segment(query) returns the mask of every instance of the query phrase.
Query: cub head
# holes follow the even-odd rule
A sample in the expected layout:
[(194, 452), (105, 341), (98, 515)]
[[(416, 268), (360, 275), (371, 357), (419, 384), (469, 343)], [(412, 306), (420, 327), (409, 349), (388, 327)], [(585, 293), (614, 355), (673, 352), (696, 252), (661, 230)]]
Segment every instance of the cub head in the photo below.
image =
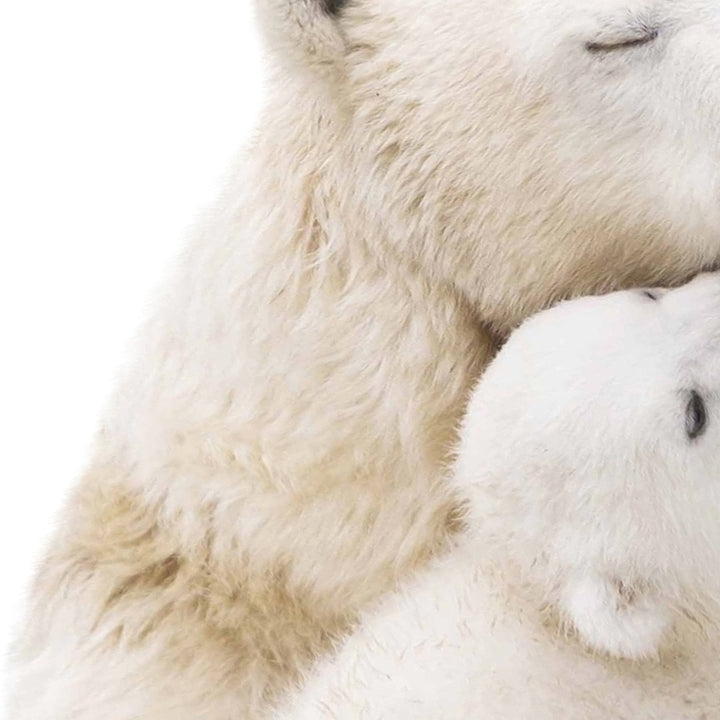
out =
[[(335, 117), (330, 153), (342, 152), (335, 191), (363, 208), (358, 217), (374, 256), (393, 258), (457, 289), (502, 333), (535, 311), (562, 297), (646, 284), (678, 284), (718, 261), (720, 251), (720, 5), (714, 0), (491, 0), (256, 0), (260, 22), (284, 72), (282, 88), (302, 88), (301, 97), (284, 98), (275, 110), (307, 114), (312, 127), (324, 127)], [(302, 101), (324, 89), (322, 101)]]
[(636, 659), (655, 655), (679, 611), (700, 616), (720, 598), (720, 275), (705, 275), (676, 290), (634, 290), (565, 302), (528, 320), (511, 337), (480, 382), (467, 412), (457, 464), (457, 483), (470, 500), (470, 526), (484, 546), (520, 570), (523, 580), (537, 587), (545, 600), (557, 607), (588, 646), (615, 656)]

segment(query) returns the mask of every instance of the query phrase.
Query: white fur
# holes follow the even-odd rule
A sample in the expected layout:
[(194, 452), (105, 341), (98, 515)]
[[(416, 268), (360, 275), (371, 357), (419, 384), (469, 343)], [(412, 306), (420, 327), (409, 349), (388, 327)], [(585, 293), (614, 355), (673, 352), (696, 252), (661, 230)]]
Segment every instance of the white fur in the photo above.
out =
[[(720, 391), (720, 277), (713, 274), (666, 295), (656, 303), (635, 291), (571, 302), (545, 312), (519, 329), (481, 380), (466, 417), (453, 483), (468, 502), (468, 528), (454, 549), (367, 616), (336, 657), (323, 662), (278, 718), (301, 720), (337, 719), (464, 720), (468, 718), (602, 720), (625, 717), (669, 720), (715, 718), (720, 708)], [(709, 425), (701, 436), (691, 441), (685, 429), (687, 397), (692, 388), (705, 398)]]
[[(336, 18), (325, 14), (319, 0), (258, 0), (259, 15), (276, 60), (258, 136), (213, 212), (202, 222), (139, 338), (135, 357), (121, 377), (87, 470), (66, 508), (38, 577), (15, 654), (13, 719), (216, 720), (257, 717), (272, 697), (351, 626), (359, 611), (433, 556), (457, 528), (457, 508), (442, 480), (470, 388), (501, 341), (520, 320), (566, 296), (649, 283), (678, 284), (720, 258), (720, 43), (720, 8), (714, 0), (427, 0), (352, 0)], [(647, 45), (595, 53), (586, 44), (637, 30), (645, 21), (658, 29), (657, 40)]]

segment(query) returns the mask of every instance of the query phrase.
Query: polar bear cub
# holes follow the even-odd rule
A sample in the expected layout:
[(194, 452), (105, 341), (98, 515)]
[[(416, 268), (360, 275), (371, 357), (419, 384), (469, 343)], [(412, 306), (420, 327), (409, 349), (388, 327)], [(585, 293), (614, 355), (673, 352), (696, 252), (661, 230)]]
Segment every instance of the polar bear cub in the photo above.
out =
[(720, 275), (704, 275), (680, 289), (629, 291), (565, 302), (526, 321), (513, 335), (483, 377), (469, 404), (453, 475), (453, 485), (467, 500), (467, 530), (448, 554), (368, 616), (335, 657), (320, 664), (306, 686), (277, 717), (285, 719), (505, 719), (710, 718), (720, 713), (720, 616), (715, 600), (720, 597)]

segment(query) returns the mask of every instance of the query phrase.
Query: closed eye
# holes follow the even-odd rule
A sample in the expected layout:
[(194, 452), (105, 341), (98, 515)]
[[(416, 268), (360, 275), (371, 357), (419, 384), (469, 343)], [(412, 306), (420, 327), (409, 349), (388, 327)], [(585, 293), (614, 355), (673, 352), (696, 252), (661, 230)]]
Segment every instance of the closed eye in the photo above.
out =
[(631, 37), (624, 37), (601, 39), (587, 42), (585, 46), (588, 51), (592, 53), (604, 53), (625, 50), (651, 43), (658, 37), (659, 31), (655, 28), (646, 28), (642, 34)]

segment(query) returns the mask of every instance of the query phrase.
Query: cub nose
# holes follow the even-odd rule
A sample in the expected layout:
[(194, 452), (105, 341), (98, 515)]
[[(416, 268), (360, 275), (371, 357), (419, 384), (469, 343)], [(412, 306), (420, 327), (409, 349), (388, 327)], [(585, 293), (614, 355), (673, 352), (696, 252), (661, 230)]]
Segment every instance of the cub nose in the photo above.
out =
[(679, 297), (683, 297), (693, 295), (699, 297), (706, 294), (711, 296), (720, 291), (720, 271), (714, 272), (705, 272), (701, 273), (688, 283), (680, 287), (666, 291), (667, 294)]
[(716, 284), (720, 284), (720, 270), (716, 270), (712, 271), (708, 271), (700, 273), (684, 287), (692, 288), (703, 287), (710, 287)]
[(707, 272), (701, 274), (685, 285), (678, 288), (666, 291), (663, 301), (663, 307), (678, 319), (697, 328), (713, 329), (717, 326), (720, 327), (720, 272)]

